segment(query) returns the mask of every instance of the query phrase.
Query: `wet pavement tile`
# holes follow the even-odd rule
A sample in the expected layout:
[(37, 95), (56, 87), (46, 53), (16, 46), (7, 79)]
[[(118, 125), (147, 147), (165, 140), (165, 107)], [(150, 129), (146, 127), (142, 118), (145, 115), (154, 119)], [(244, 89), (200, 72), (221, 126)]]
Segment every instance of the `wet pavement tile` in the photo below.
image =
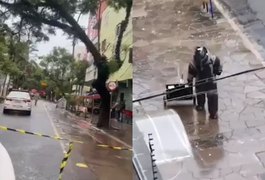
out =
[[(265, 98), (265, 74), (263, 70), (257, 72), (243, 75), (224, 80), (218, 82), (219, 102), (219, 121), (212, 121), (208, 119), (208, 113), (199, 113), (194, 110), (192, 104), (180, 105), (173, 101), (165, 108), (163, 104), (163, 98), (159, 97), (141, 102), (142, 106), (140, 112), (162, 111), (168, 108), (174, 109), (180, 116), (188, 134), (193, 148), (194, 158), (184, 160), (180, 166), (178, 161), (159, 166), (160, 170), (160, 176), (166, 179), (198, 179), (237, 180), (264, 179), (264, 173), (265, 169), (263, 165), (264, 160), (265, 122), (264, 102)], [(192, 59), (193, 48), (198, 45), (206, 45), (212, 53), (220, 57), (224, 67), (223, 76), (261, 66), (260, 61), (244, 46), (243, 42), (230, 25), (218, 12), (215, 20), (202, 16), (200, 12), (200, 1), (182, 0), (145, 1), (135, 0), (137, 12), (133, 21), (134, 25), (134, 57), (134, 99), (163, 92), (167, 83), (177, 83), (182, 73), (186, 79), (188, 62)]]

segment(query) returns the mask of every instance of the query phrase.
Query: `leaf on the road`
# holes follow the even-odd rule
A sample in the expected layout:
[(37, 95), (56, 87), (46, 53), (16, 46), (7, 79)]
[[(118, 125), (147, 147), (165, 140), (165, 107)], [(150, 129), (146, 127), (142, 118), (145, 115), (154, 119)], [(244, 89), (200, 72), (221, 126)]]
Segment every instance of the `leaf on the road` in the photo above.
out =
[(76, 163), (76, 166), (82, 168), (87, 168), (89, 167), (85, 164), (81, 163)]

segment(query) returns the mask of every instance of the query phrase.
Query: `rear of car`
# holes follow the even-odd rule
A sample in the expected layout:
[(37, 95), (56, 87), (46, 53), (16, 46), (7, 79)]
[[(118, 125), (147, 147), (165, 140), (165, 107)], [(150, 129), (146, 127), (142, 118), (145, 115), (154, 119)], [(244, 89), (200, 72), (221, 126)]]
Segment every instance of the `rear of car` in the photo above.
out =
[(30, 94), (28, 92), (18, 91), (11, 91), (6, 98), (4, 102), (4, 106), (3, 113), (5, 114), (9, 112), (11, 110), (16, 111), (20, 111), (25, 112), (28, 114), (26, 115), (31, 115), (31, 111), (32, 105)]

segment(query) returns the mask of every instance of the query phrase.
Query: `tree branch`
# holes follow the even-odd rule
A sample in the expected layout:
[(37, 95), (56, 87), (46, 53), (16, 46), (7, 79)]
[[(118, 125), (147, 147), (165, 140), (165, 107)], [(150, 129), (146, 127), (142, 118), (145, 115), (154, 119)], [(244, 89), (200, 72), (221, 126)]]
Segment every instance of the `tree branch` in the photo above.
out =
[(73, 28), (68, 25), (55, 20), (53, 20), (47, 19), (42, 17), (38, 14), (33, 15), (24, 13), (23, 11), (22, 13), (19, 14), (24, 18), (26, 18), (32, 20), (36, 22), (40, 22), (45, 24), (48, 25), (56, 27), (61, 29), (67, 32), (72, 34), (74, 33)]
[(46, 3), (47, 1), (49, 5), (56, 9), (65, 20), (71, 25), (73, 29), (76, 33), (76, 36), (86, 45), (87, 51), (90, 51), (93, 56), (95, 61), (95, 63), (96, 67), (101, 59), (101, 56), (97, 49), (80, 26), (74, 18), (59, 4), (58, 5), (58, 1), (50, 0), (46, 0)]
[[(7, 1), (0, 0), (0, 5), (4, 6), (5, 7), (14, 11), (13, 14), (17, 13), (18, 14), (25, 19), (34, 20), (32, 21), (38, 22), (59, 28), (66, 32), (74, 35), (77, 37), (86, 45), (87, 51), (91, 52), (93, 56), (95, 61), (94, 62), (97, 67), (101, 60), (101, 55), (95, 46), (87, 36), (85, 32), (71, 14), (64, 8), (62, 4), (60, 4), (60, 1), (52, 0), (46, 0), (44, 4), (32, 4), (28, 1), (23, 1), (11, 3), (5, 2)], [(35, 9), (41, 6), (44, 6), (49, 7), (58, 12), (62, 18), (66, 20), (67, 21), (69, 25), (60, 22), (56, 20), (48, 19), (39, 14)]]
[[(22, 17), (22, 18), (26, 18), (37, 22), (41, 22), (48, 25), (57, 27), (68, 32), (69, 33), (73, 33), (72, 28), (66, 24), (59, 22), (59, 21), (47, 19), (42, 16), (35, 11), (32, 11), (32, 14), (27, 13), (23, 12), (23, 9), (21, 9), (17, 11)], [(0, 5), (2, 5), (8, 8), (13, 9), (17, 9), (23, 4), (19, 3), (13, 3), (13, 4), (1, 1), (0, 0)], [(44, 5), (48, 6), (48, 4), (44, 3), (41, 4)]]

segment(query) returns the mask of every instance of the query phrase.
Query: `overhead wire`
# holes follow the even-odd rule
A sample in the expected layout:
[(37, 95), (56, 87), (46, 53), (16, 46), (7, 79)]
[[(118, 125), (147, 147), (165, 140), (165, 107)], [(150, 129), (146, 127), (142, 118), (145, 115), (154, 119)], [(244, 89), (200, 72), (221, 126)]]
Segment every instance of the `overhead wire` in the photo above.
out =
[[(191, 83), (187, 83), (181, 84), (184, 88), (175, 89), (153, 95), (148, 96), (131, 101), (134, 103), (136, 102), (140, 102), (146, 100), (147, 100), (161, 96), (176, 92), (182, 91), (188, 88), (195, 87), (200, 85), (207, 84), (210, 82), (214, 82), (219, 81), (233, 77), (239, 76), (245, 74), (252, 72), (253, 72), (265, 69), (265, 67), (258, 67), (260, 68), (256, 68), (243, 71), (229, 75), (223, 77), (217, 78), (213, 77), (207, 78), (197, 81), (195, 85)], [(188, 96), (195, 96), (192, 94)], [(188, 86), (188, 87), (184, 87), (186, 86)], [(180, 98), (181, 99), (184, 97)]]

